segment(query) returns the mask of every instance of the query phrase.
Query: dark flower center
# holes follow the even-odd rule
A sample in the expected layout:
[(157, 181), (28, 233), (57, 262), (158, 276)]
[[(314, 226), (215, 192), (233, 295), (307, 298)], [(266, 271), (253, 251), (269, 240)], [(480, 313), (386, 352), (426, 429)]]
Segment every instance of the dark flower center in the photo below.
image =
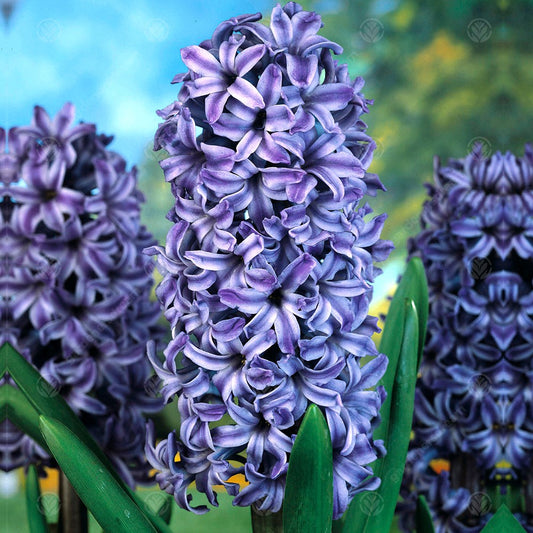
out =
[(229, 87), (231, 85), (235, 82), (238, 77), (236, 74), (226, 74), (226, 82)]
[(252, 126), (255, 130), (260, 130), (264, 129), (266, 122), (267, 115), (266, 114), (266, 110), (264, 109), (260, 109), (262, 110), (259, 110)]
[(281, 307), (283, 299), (283, 294), (281, 288), (277, 288), (270, 294), (269, 298), (268, 298), (272, 305), (276, 307)]
[(84, 315), (85, 310), (86, 309), (82, 306), (76, 305), (78, 306), (73, 306), (71, 309), (72, 316), (79, 319), (80, 318)]
[(71, 240), (67, 243), (68, 248), (72, 251), (77, 251), (80, 247), (81, 243), (81, 239), (80, 238), (76, 238)]
[(49, 201), (54, 199), (57, 195), (57, 190), (53, 189), (47, 189), (42, 192), (42, 197), (44, 201)]

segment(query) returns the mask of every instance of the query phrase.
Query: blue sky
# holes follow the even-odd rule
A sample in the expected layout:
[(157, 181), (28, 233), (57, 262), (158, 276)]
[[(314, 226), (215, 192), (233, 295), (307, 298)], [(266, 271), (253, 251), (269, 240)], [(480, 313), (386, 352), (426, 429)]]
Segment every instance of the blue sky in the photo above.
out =
[(169, 84), (175, 74), (184, 70), (179, 51), (184, 46), (196, 44), (209, 37), (218, 23), (232, 16), (260, 11), (267, 17), (275, 2), (264, 0), (178, 0), (170, 1), (130, 0), (126, 1), (84, 0), (65, 1), (19, 0), (6, 31), (0, 32), (0, 123), (2, 127), (29, 124), (34, 104), (42, 105), (51, 114), (55, 114), (65, 101), (73, 101), (77, 110), (76, 119), (96, 123), (99, 131), (116, 135), (112, 147), (126, 158), (130, 164), (141, 163), (145, 148), (152, 138), (159, 121), (154, 111), (174, 101), (178, 88)]

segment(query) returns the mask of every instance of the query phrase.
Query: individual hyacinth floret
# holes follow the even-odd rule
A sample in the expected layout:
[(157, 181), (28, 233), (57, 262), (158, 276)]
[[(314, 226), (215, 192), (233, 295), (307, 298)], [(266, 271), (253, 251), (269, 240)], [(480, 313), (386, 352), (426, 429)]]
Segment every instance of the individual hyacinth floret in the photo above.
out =
[[(417, 494), (425, 494), (434, 515), (437, 531), (479, 531), (496, 510), (490, 506), (490, 500), (476, 501), (493, 486), (515, 486), (519, 492), (522, 483), (531, 482), (531, 458), (533, 450), (533, 301), (531, 259), (533, 252), (533, 150), (527, 145), (523, 158), (498, 152), (485, 159), (480, 145), (464, 159), (450, 161), (448, 166), (436, 165), (435, 185), (428, 186), (430, 198), (424, 206), (421, 233), (410, 242), (410, 256), (419, 255), (424, 263), (429, 283), (430, 303), (427, 343), (416, 393), (414, 421), (414, 439), (409, 457), (411, 466), (404, 482), (403, 522), (406, 530), (411, 530)], [(518, 507), (514, 513), (529, 531), (533, 531), (532, 524), (526, 525), (526, 518)], [(529, 500), (527, 505), (531, 513), (533, 502)]]
[[(159, 313), (157, 303), (149, 301), (152, 284), (151, 262), (141, 251), (155, 241), (140, 223), (140, 207), (143, 197), (138, 189), (135, 169), (127, 170), (125, 161), (118, 154), (106, 149), (112, 138), (96, 133), (94, 124), (73, 125), (74, 107), (67, 103), (52, 120), (41, 107), (36, 107), (31, 125), (0, 131), (0, 222), (1, 226), (0, 255), (1, 316), (0, 345), (8, 341), (27, 359), (35, 365), (53, 389), (43, 386), (43, 394), (61, 394), (79, 416), (130, 485), (147, 480), (149, 471), (144, 454), (144, 413), (159, 410), (161, 402), (144, 386), (151, 370), (145, 354), (147, 340), (159, 338), (161, 332), (156, 323)], [(41, 448), (27, 436), (23, 436), (8, 419), (2, 422), (2, 469), (7, 470), (41, 460), (47, 465), (49, 459)], [(10, 378), (4, 377), (2, 383), (11, 382)]]
[[(387, 367), (387, 357), (378, 353), (370, 337), (377, 329), (377, 319), (367, 315), (374, 278), (381, 272), (373, 263), (386, 259), (393, 245), (379, 238), (386, 215), (366, 219), (371, 210), (361, 199), (383, 188), (377, 176), (367, 172), (376, 143), (365, 133), (366, 125), (360, 118), (370, 102), (361, 95), (362, 78), (350, 79), (346, 68), (331, 57), (342, 47), (316, 34), (322, 25), (320, 17), (291, 2), (273, 9), (270, 28), (259, 22), (261, 14), (240, 16), (219, 24), (210, 40), (181, 50), (182, 58), (189, 71), (174, 78), (182, 84), (177, 100), (158, 113), (164, 120), (156, 133), (154, 146), (169, 153), (160, 163), (175, 197), (175, 207), (167, 216), (173, 223), (164, 247), (150, 247), (148, 253), (156, 256), (164, 278), (156, 291), (174, 335), (161, 364), (152, 348), (150, 357), (161, 380), (163, 399), (178, 398), (181, 429), (146, 451), (161, 487), (174, 496), (180, 506), (202, 514), (208, 506), (191, 506), (188, 488), (193, 481), (212, 505), (218, 505), (213, 485), (224, 485), (236, 504), (274, 512), (281, 508), (290, 451), (306, 408), (312, 402), (323, 408), (331, 432), (334, 452), (334, 515), (339, 518), (356, 492), (375, 489), (380, 483), (368, 465), (384, 453), (381, 441), (373, 442), (372, 433), (385, 392), (375, 386)], [(242, 490), (229, 478), (242, 472), (247, 482)], [(365, 365), (359, 364), (362, 356), (371, 356)]]

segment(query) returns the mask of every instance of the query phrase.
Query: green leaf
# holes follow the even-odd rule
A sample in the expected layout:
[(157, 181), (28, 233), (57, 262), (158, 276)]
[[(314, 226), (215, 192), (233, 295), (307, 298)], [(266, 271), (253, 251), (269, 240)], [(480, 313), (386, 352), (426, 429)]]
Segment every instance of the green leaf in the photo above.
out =
[(103, 464), (107, 471), (111, 472), (116, 481), (135, 503), (162, 533), (171, 533), (170, 529), (160, 517), (154, 515), (149, 508), (123, 481), (108, 458), (101, 450), (84, 425), (62, 397), (40, 374), (37, 370), (16, 351), (8, 342), (2, 346), (2, 356), (6, 357), (7, 370), (26, 398), (31, 404), (38, 414), (60, 419), (77, 437), (82, 442), (88, 447)]
[(379, 350), (387, 356), (389, 360), (387, 371), (379, 383), (387, 393), (387, 397), (380, 409), (381, 422), (374, 432), (374, 439), (385, 439), (388, 434), (389, 429), (391, 406), (391, 393), (396, 374), (401, 346), (399, 340), (403, 335), (405, 316), (405, 299), (410, 298), (414, 303), (418, 314), (417, 371), (419, 367), (425, 341), (428, 311), (428, 290), (426, 277), (423, 265), (419, 258), (415, 257), (409, 261), (389, 307), (381, 339)]
[(40, 416), (40, 423), (41, 431), (54, 457), (81, 499), (100, 525), (105, 531), (121, 533), (136, 532), (140, 533), (157, 531), (141, 510), (117, 481), (113, 475), (91, 449), (84, 444), (76, 435), (55, 418)]
[(417, 370), (418, 340), (418, 317), (413, 301), (405, 299), (404, 304), (404, 325), (400, 345), (400, 351), (397, 369), (392, 386), (389, 390), (391, 401), (390, 423), (388, 427), (388, 432), (384, 439), (387, 455), (373, 463), (374, 474), (381, 479), (381, 486), (374, 492), (366, 492), (356, 495), (345, 515), (343, 533), (381, 533), (389, 531), (398, 497), (408, 449), (414, 405), (414, 394)]
[(5, 342), (0, 347), (0, 379), (4, 375), (7, 370), (7, 353), (9, 344)]
[(41, 502), (41, 496), (36, 465), (29, 465), (26, 477), (26, 488), (25, 492), (27, 509), (27, 515), (30, 533), (48, 533), (48, 527), (44, 511)]
[(510, 511), (506, 505), (502, 504), (494, 515), (482, 530), (481, 533), (520, 533), (526, 531), (520, 524)]
[(381, 339), (380, 352), (386, 354), (389, 358), (389, 368), (392, 363), (391, 372), (386, 374), (381, 382), (388, 391), (387, 385), (391, 386), (396, 372), (397, 360), (399, 354), (398, 331), (404, 321), (404, 302), (405, 298), (413, 299), (418, 315), (418, 328), (419, 332), (417, 366), (418, 370), (425, 342), (428, 314), (428, 288), (426, 275), (421, 258), (413, 257), (409, 262), (397, 288), (388, 310)]
[(0, 388), (0, 409), (2, 412), (2, 419), (7, 418), (21, 430), (30, 437), (46, 451), (48, 451), (46, 443), (39, 429), (39, 415), (24, 395), (20, 390), (10, 385), (5, 385)]
[(434, 533), (434, 528), (431, 513), (428, 506), (427, 502), (424, 496), (420, 495), (417, 500), (416, 515), (415, 519), (416, 523), (416, 533)]
[(319, 407), (311, 403), (308, 409), (299, 430), (290, 455), (283, 509), (283, 533), (305, 533), (309, 532), (324, 533), (330, 532), (333, 512), (333, 469), (331, 437), (327, 423)]

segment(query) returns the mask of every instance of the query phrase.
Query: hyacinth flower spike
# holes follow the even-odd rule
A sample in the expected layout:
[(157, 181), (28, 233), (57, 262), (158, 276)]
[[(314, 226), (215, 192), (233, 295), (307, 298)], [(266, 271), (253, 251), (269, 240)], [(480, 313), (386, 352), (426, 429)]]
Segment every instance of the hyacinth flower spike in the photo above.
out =
[(450, 161), (447, 166), (436, 164), (435, 185), (428, 186), (430, 197), (424, 206), (421, 233), (409, 243), (410, 256), (421, 256), (428, 276), (430, 300), (427, 342), (417, 388), (413, 440), (402, 491), (404, 501), (399, 507), (401, 525), (407, 530), (412, 529), (417, 495), (425, 496), (437, 531), (480, 531), (495, 514), (500, 503), (505, 503), (526, 531), (533, 531), (531, 459), (533, 448), (531, 397), (531, 370), (533, 315), (531, 284), (531, 196), (533, 188), (533, 151), (527, 145), (523, 157), (497, 152), (486, 159), (479, 146), (465, 158)]
[[(111, 138), (97, 133), (93, 124), (73, 125), (75, 107), (67, 103), (53, 119), (43, 109), (36, 106), (32, 124), (0, 132), (0, 138), (8, 146), (0, 155), (0, 218), (2, 238), (0, 242), (0, 283), (2, 287), (0, 345), (8, 343), (38, 369), (43, 380), (43, 395), (62, 395), (79, 416), (129, 486), (150, 481), (149, 468), (144, 455), (144, 413), (159, 411), (161, 403), (144, 385), (151, 372), (145, 353), (147, 340), (157, 341), (162, 331), (156, 324), (159, 314), (158, 306), (149, 299), (152, 282), (152, 264), (141, 250), (155, 241), (140, 223), (140, 206), (144, 198), (138, 189), (135, 169), (129, 170), (121, 156), (107, 148)], [(54, 462), (45, 449), (8, 418), (2, 420), (1, 467), (7, 471), (32, 464), (53, 466)], [(15, 384), (9, 372), (1, 378), (0, 385), (12, 388)]]
[[(193, 482), (211, 505), (218, 506), (214, 485), (223, 485), (237, 506), (251, 506), (255, 514), (270, 515), (281, 511), (291, 450), (309, 404), (318, 406), (330, 432), (334, 470), (333, 518), (341, 516), (356, 493), (375, 489), (380, 483), (368, 465), (385, 453), (382, 444), (371, 437), (386, 393), (376, 385), (386, 370), (388, 358), (377, 351), (370, 337), (377, 329), (377, 319), (368, 315), (373, 283), (380, 270), (373, 264), (387, 258), (393, 245), (379, 238), (385, 215), (369, 219), (370, 207), (362, 200), (383, 187), (376, 175), (367, 172), (375, 146), (362, 119), (370, 103), (361, 93), (362, 79), (352, 80), (332, 55), (341, 52), (340, 46), (317, 34), (322, 24), (319, 16), (293, 2), (273, 8), (270, 27), (260, 23), (261, 14), (238, 16), (219, 25), (210, 39), (181, 51), (188, 72), (176, 76), (174, 82), (181, 83), (177, 100), (158, 113), (162, 119), (153, 145), (169, 154), (160, 162), (175, 199), (175, 207), (167, 216), (173, 224), (164, 246), (149, 246), (145, 252), (156, 257), (163, 279), (156, 292), (173, 334), (161, 362), (153, 346), (148, 354), (160, 381), (162, 397), (167, 401), (176, 398), (182, 426), (156, 445), (153, 428), (149, 424), (146, 452), (161, 488), (173, 496), (179, 506), (199, 514), (210, 508), (192, 502), (189, 488)], [(246, 481), (240, 487), (234, 475), (243, 474)]]

